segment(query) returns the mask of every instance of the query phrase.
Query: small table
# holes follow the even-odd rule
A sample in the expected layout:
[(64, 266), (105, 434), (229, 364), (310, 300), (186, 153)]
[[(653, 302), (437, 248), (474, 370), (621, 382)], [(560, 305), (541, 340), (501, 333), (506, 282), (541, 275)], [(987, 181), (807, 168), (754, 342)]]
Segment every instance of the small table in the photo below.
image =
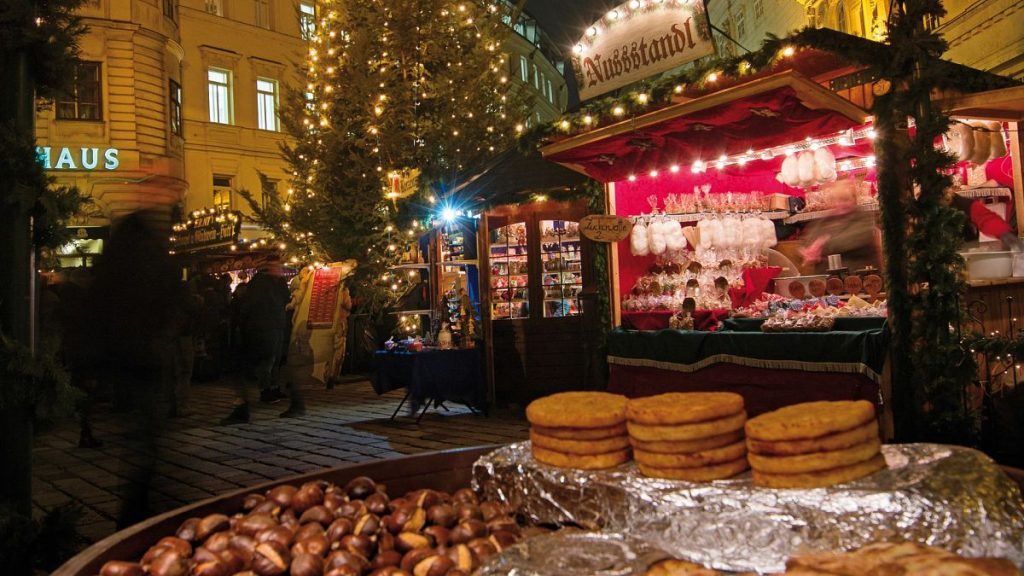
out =
[(392, 416), (396, 417), (405, 401), (411, 397), (415, 405), (424, 405), (417, 419), (417, 423), (431, 405), (443, 407), (445, 401), (459, 402), (468, 406), (471, 410), (485, 412), (486, 389), (483, 371), (482, 347), (467, 349), (456, 349), (446, 350), (427, 348), (420, 352), (378, 350), (374, 355), (375, 372), (373, 382), (374, 391), (381, 395), (394, 389), (407, 388), (407, 393)]

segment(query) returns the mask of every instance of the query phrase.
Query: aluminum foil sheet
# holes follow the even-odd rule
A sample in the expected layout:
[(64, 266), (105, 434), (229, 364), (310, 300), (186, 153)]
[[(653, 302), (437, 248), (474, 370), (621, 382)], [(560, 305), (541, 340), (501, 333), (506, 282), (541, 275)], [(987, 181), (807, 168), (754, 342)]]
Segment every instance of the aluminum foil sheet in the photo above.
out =
[(888, 468), (861, 480), (829, 488), (811, 490), (754, 488), (749, 471), (732, 479), (701, 484), (642, 477), (634, 463), (603, 471), (587, 471), (552, 467), (533, 460), (528, 441), (505, 446), (477, 460), (472, 484), (488, 498), (504, 501), (528, 519), (539, 524), (573, 525), (592, 530), (631, 535), (675, 556), (721, 570), (770, 572), (783, 570), (786, 558), (800, 552), (848, 550), (879, 541), (913, 541), (940, 547), (970, 557), (991, 556), (1008, 558), (1024, 569), (1024, 502), (1018, 487), (990, 458), (973, 449), (935, 444), (885, 445), (882, 449)]
[(492, 557), (475, 572), (473, 576), (565, 576), (569, 575), (610, 576), (639, 576), (644, 575), (651, 564), (672, 556), (645, 541), (618, 534), (603, 532), (586, 532), (568, 529), (549, 534), (531, 538), (517, 544)]

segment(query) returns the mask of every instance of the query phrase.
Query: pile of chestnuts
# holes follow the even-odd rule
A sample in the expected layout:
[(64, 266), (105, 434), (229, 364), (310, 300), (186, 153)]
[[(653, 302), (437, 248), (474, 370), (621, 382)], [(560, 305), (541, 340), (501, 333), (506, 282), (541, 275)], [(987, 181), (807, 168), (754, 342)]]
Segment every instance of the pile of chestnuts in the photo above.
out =
[(426, 489), (416, 490), (398, 498), (389, 498), (384, 486), (367, 477), (356, 477), (343, 487), (321, 481), (309, 482), (301, 486), (281, 485), (261, 494), (249, 494), (244, 500), (243, 511), (231, 516), (216, 514), (186, 519), (172, 536), (161, 538), (137, 562), (111, 561), (103, 565), (99, 576), (363, 576), (467, 576), (484, 560), (526, 536), (545, 531), (540, 528), (522, 528), (502, 504), (479, 500), (474, 491), (464, 488), (452, 494)]

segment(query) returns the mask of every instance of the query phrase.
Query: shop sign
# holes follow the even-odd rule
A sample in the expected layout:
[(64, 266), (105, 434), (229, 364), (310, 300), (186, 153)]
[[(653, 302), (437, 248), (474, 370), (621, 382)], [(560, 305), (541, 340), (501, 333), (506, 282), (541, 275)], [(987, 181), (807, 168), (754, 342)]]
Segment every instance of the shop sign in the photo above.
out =
[(171, 237), (173, 249), (179, 252), (233, 244), (237, 242), (241, 227), (241, 213), (236, 211), (211, 214), (203, 214), (193, 217), (187, 225), (176, 225)]
[(417, 191), (419, 183), (419, 178), (421, 171), (417, 169), (394, 171), (389, 174), (390, 179), (391, 189), (388, 195), (391, 198), (406, 198), (413, 195)]
[(628, 218), (612, 215), (588, 215), (581, 220), (579, 226), (581, 232), (586, 238), (598, 242), (615, 242), (626, 238), (630, 233), (632, 226), (632, 222)]
[(702, 1), (658, 2), (632, 0), (615, 8), (585, 31), (583, 38), (574, 46), (572, 61), (581, 101), (693, 61), (714, 53), (709, 23)]
[(107, 148), (102, 150), (96, 147), (71, 148), (65, 147), (46, 147), (36, 147), (38, 162), (47, 170), (115, 170), (120, 166), (119, 150), (115, 148)]

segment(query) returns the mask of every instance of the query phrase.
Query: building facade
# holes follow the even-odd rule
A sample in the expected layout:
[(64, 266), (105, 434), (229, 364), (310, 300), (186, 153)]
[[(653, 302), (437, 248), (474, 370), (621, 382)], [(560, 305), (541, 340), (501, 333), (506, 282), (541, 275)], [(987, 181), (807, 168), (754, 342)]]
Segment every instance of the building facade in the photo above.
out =
[[(288, 137), (282, 131), (277, 111), (287, 88), (301, 87), (304, 76), (300, 68), (316, 18), (316, 0), (87, 0), (79, 12), (90, 29), (80, 42), (82, 59), (73, 93), (37, 113), (36, 133), (41, 163), (61, 183), (75, 185), (94, 202), (73, 224), (82, 228), (106, 226), (122, 215), (141, 209), (153, 209), (166, 227), (194, 210), (215, 207), (252, 212), (238, 190), (248, 190), (256, 199), (283, 192), (290, 171), (280, 152)], [(505, 22), (513, 29), (506, 46), (511, 77), (536, 93), (533, 121), (553, 121), (566, 107), (567, 93), (560, 56), (532, 17), (523, 13)], [(261, 234), (254, 223), (243, 224), (243, 238)]]
[[(889, 13), (889, 3), (878, 0), (722, 0), (708, 3), (708, 14), (712, 23), (730, 36), (732, 41), (716, 31), (715, 38), (720, 55), (738, 55), (747, 50), (757, 50), (768, 34), (781, 36), (808, 25), (829, 28), (877, 41), (884, 40), (886, 19)], [(945, 5), (948, 14), (934, 25), (950, 45), (944, 58), (975, 68), (1017, 78), (1024, 78), (1024, 0), (946, 0)]]

